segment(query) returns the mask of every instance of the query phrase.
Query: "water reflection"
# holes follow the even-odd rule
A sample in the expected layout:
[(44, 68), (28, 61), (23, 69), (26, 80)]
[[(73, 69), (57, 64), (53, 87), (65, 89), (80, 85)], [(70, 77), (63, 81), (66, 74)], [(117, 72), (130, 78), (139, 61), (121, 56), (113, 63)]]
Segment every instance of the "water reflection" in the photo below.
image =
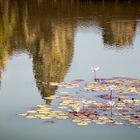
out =
[(133, 41), (135, 36), (136, 26), (136, 25), (135, 21), (116, 21), (115, 23), (115, 21), (107, 24), (109, 25), (105, 28), (104, 29), (103, 35), (104, 41), (105, 46), (109, 47), (112, 46), (118, 48), (129, 47), (133, 45)]
[(74, 39), (74, 35), (70, 24), (60, 24), (55, 22), (51, 24), (52, 34), (51, 39), (48, 41), (42, 38), (38, 43), (32, 52), (31, 51), (33, 58), (33, 68), (36, 80), (37, 80), (37, 85), (40, 90), (42, 95), (45, 97), (47, 96), (55, 93), (56, 88), (54, 87), (48, 86), (50, 85), (46, 83), (53, 82), (59, 82), (64, 80), (64, 77), (68, 70), (68, 68), (71, 62), (73, 54), (73, 50), (74, 44), (73, 46)]
[(45, 0), (4, 0), (0, 0), (0, 80), (1, 78), (1, 74), (7, 62), (8, 54), (11, 55), (16, 51), (27, 51), (32, 56), (33, 60), (33, 69), (38, 89), (39, 89), (43, 97), (50, 95), (55, 93), (56, 88), (49, 87), (47, 84), (43, 84), (42, 82), (46, 83), (50, 82), (58, 82), (63, 81), (71, 62), (73, 57), (74, 47), (74, 38), (76, 30), (79, 26), (85, 27), (94, 26), (96, 25), (102, 32), (102, 36), (104, 44), (110, 48), (115, 47), (115, 49), (120, 48), (132, 46), (135, 35), (137, 22), (135, 21), (140, 18), (139, 4), (138, 2), (134, 3), (123, 2), (119, 3), (114, 2), (92, 1), (78, 1), (73, 0), (69, 1), (63, 0), (59, 1)]
[(1, 79), (2, 73), (4, 69), (7, 62), (7, 50), (4, 48), (0, 46), (0, 87), (1, 85)]

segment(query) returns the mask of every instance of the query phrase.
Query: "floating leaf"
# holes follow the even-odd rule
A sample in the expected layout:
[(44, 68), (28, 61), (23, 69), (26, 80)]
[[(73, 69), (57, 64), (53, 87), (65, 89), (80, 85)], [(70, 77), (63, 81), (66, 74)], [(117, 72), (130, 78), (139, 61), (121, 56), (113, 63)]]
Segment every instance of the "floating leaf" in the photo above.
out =
[(68, 107), (66, 106), (59, 106), (58, 108), (64, 109)]
[(35, 116), (26, 116), (27, 119), (34, 119), (38, 117)]
[(123, 125), (123, 123), (121, 122), (114, 122), (115, 125)]
[(72, 122), (78, 123), (76, 122), (81, 122), (81, 120), (79, 119), (73, 119)]
[(84, 122), (79, 122), (81, 123), (77, 123), (77, 125), (82, 126), (88, 125), (88, 123)]
[(140, 122), (134, 121), (132, 121), (131, 124), (140, 124)]
[(99, 124), (103, 125), (101, 124), (106, 124), (106, 122), (98, 122), (98, 121), (95, 123), (101, 125)]
[(52, 117), (48, 116), (50, 117), (44, 116), (40, 117), (42, 119), (52, 119)]
[[(26, 113), (22, 113), (18, 114), (17, 115), (25, 117), (29, 119), (38, 118), (43, 120), (58, 119), (63, 120), (68, 119), (77, 124), (78, 125), (88, 125), (91, 123), (95, 123), (98, 125), (112, 125), (110, 126), (119, 125), (131, 125), (136, 126), (140, 124), (140, 114), (139, 116), (140, 110), (140, 80), (135, 79), (131, 78), (126, 78), (116, 77), (118, 78), (106, 79), (99, 79), (95, 81), (97, 82), (91, 82), (87, 83), (84, 88), (83, 86), (78, 89), (80, 91), (70, 92), (70, 94), (66, 91), (57, 92), (56, 95), (52, 95), (48, 97), (45, 97), (45, 99), (56, 100), (57, 103), (54, 110), (54, 106), (42, 104), (43, 105), (37, 105), (37, 107), (36, 108), (32, 108), (26, 111)], [(55, 86), (61, 87), (61, 91), (62, 89), (63, 88), (75, 88), (81, 86), (78, 83), (81, 81), (71, 81), (73, 82), (50, 83), (50, 85)], [(112, 93), (112, 97), (110, 99), (110, 91), (108, 91), (108, 86), (113, 85), (117, 86), (113, 89)], [(106, 104), (109, 102), (114, 102), (115, 104), (116, 105)]]
[(28, 114), (26, 113), (20, 113), (16, 115), (20, 116), (26, 116)]
[(45, 99), (52, 99), (50, 100), (58, 98), (60, 96), (55, 95), (51, 95), (53, 96), (45, 97)]
[(63, 92), (65, 91), (61, 92), (61, 94), (69, 94), (69, 92)]
[(55, 118), (60, 119), (64, 120), (69, 118), (68, 117), (68, 116), (58, 116)]
[(27, 113), (37, 113), (37, 111), (33, 110), (28, 110)]
[(55, 82), (50, 82), (49, 84), (52, 86), (58, 86), (59, 83)]

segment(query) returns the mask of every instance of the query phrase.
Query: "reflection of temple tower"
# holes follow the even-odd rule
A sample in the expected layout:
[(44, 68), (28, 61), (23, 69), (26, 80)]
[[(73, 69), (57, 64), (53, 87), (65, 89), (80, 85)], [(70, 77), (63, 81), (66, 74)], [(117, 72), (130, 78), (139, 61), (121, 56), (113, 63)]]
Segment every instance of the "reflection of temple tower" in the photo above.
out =
[(136, 28), (135, 22), (131, 21), (124, 21), (124, 22), (119, 21), (117, 22), (111, 22), (107, 24), (109, 25), (105, 27), (103, 34), (104, 39), (104, 43), (107, 45), (112, 45), (117, 47), (128, 46), (132, 45), (135, 32), (135, 28)]
[(35, 49), (36, 50), (33, 55), (33, 65), (35, 77), (37, 81), (37, 85), (43, 96), (48, 96), (55, 93), (56, 87), (51, 87), (48, 85), (42, 86), (44, 85), (40, 84), (40, 81), (47, 83), (52, 82), (59, 82), (64, 80), (64, 77), (67, 72), (73, 56), (73, 52), (74, 32), (72, 27), (68, 24), (63, 24), (65, 23), (60, 24), (56, 22), (52, 22), (52, 26), (51, 27), (52, 31), (52, 35), (51, 39), (47, 42), (46, 43), (44, 39), (41, 39), (38, 45)]
[(135, 23), (131, 21), (129, 22), (112, 23), (111, 26), (112, 31), (113, 35), (114, 41), (116, 44), (116, 46), (131, 45), (133, 41), (135, 30)]

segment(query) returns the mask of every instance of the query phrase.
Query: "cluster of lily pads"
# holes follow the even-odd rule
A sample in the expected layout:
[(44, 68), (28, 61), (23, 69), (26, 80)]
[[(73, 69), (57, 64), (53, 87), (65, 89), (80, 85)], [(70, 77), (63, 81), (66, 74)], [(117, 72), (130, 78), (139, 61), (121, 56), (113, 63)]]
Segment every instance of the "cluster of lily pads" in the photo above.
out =
[(47, 83), (51, 86), (59, 87), (57, 93), (48, 97), (45, 97), (46, 100), (50, 100), (55, 101), (55, 105), (50, 104), (38, 105), (32, 109), (28, 110), (24, 113), (19, 113), (18, 116), (23, 116), (28, 119), (33, 119), (37, 118), (45, 120), (50, 120), (52, 121), (57, 119), (64, 120), (68, 119), (77, 124), (78, 125), (87, 125), (91, 124), (104, 125), (122, 125), (126, 126), (131, 125), (135, 126), (140, 129), (140, 79), (129, 78), (115, 77), (116, 78), (104, 79), (96, 79), (95, 81), (86, 83), (84, 80), (75, 80), (71, 82), (60, 82), (62, 83), (53, 82)]

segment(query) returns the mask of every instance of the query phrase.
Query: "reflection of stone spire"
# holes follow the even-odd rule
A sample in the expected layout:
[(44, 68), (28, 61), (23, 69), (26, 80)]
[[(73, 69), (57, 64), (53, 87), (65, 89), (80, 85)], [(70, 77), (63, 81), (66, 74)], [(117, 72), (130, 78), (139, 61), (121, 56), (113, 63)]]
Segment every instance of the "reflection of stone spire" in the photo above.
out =
[(104, 27), (107, 29), (104, 29), (104, 40), (105, 44), (110, 45), (112, 45), (117, 47), (128, 46), (132, 45), (134, 37), (135, 31), (135, 22), (131, 21), (125, 21), (127, 22), (123, 21), (125, 22), (118, 21), (120, 22), (112, 22), (107, 25), (109, 26)]
[(40, 90), (41, 90), (41, 94), (44, 96), (48, 96), (55, 93), (56, 87), (50, 87), (49, 84), (44, 86), (41, 83), (40, 85), (40, 81), (47, 83), (52, 82), (59, 82), (64, 80), (64, 77), (68, 70), (68, 68), (71, 62), (73, 54), (73, 44), (74, 34), (70, 25), (60, 24), (56, 22), (55, 24), (55, 21), (52, 25), (52, 37), (50, 41), (49, 42), (45, 42), (45, 40), (41, 39), (39, 44), (38, 45), (40, 46), (36, 46), (35, 51), (35, 52), (33, 55), (34, 70), (35, 76), (36, 79), (38, 84), (37, 85)]
[(132, 44), (135, 30), (135, 23), (130, 21), (131, 22), (124, 22), (112, 23), (111, 26), (112, 31), (114, 40), (114, 43), (118, 46), (126, 45), (130, 45)]

